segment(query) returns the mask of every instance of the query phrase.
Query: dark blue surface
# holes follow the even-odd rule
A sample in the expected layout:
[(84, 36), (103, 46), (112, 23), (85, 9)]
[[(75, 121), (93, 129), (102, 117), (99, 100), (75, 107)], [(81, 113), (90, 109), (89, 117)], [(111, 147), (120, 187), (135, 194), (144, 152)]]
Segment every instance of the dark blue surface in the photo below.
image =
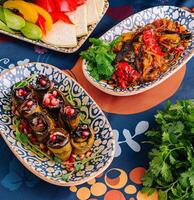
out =
[[(0, 200), (47, 200), (76, 200), (77, 198), (75, 193), (70, 192), (68, 188), (65, 188), (54, 186), (43, 181), (36, 177), (23, 167), (11, 152), (1, 137), (0, 138)], [(54, 65), (62, 69), (68, 68), (69, 70), (74, 65), (79, 56), (79, 50), (77, 53), (69, 55), (55, 52), (50, 50), (46, 53), (42, 54), (35, 52), (35, 47), (31, 45), (17, 40), (15, 41), (0, 42), (0, 71), (12, 64), (16, 65), (18, 61), (28, 62), (33, 61), (46, 62)], [(131, 115), (114, 115), (107, 113), (106, 114), (113, 128), (119, 131), (120, 135), (119, 139), (120, 141), (124, 140), (122, 133), (125, 128), (133, 134), (136, 125), (141, 121), (148, 121), (151, 127), (154, 125), (153, 121), (153, 117), (157, 109), (163, 109), (165, 101), (158, 106), (141, 114)], [(121, 147), (123, 153), (117, 158), (115, 158), (110, 168), (113, 167), (121, 168), (128, 172), (136, 166), (147, 166), (147, 152), (148, 150), (146, 145), (141, 145), (142, 150), (138, 153), (131, 150), (128, 145), (124, 143)], [(137, 12), (143, 9), (157, 5), (170, 5), (194, 7), (194, 0), (189, 0), (185, 1), (181, 0), (145, 0), (147, 1), (139, 0), (134, 1), (130, 0), (110, 0), (110, 8), (126, 5), (133, 7), (133, 12)], [(193, 57), (187, 65), (187, 72), (183, 82), (179, 90), (171, 99), (173, 101), (180, 99), (189, 99), (194, 98), (194, 89), (193, 85), (194, 81), (194, 59)], [(114, 25), (120, 21), (108, 15), (106, 15), (95, 30), (92, 36), (98, 37)], [(140, 142), (144, 140), (144, 136), (140, 135), (135, 138), (136, 142)], [(88, 41), (81, 49), (85, 49), (88, 45)], [(97, 197), (99, 200), (104, 198)], [(125, 199), (129, 199), (128, 195)], [(104, 178), (100, 178), (99, 181)]]

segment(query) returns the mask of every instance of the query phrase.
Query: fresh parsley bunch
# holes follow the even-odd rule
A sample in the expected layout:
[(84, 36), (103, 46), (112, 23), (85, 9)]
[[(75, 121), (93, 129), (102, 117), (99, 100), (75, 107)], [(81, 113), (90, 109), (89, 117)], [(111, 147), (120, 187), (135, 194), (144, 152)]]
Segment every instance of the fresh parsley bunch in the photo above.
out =
[(179, 101), (175, 104), (168, 103), (165, 112), (160, 111), (156, 114), (155, 119), (158, 127), (154, 130), (148, 131), (146, 135), (150, 138), (149, 142), (153, 144), (153, 148), (149, 154), (150, 159), (149, 168), (143, 177), (143, 186), (142, 192), (146, 192), (150, 195), (157, 190), (159, 196), (159, 200), (194, 200), (194, 102), (190, 100), (182, 100), (184, 101)]
[(91, 38), (89, 40), (92, 45), (87, 51), (81, 52), (81, 57), (85, 59), (88, 63), (88, 67), (87, 68), (90, 73), (90, 74), (94, 79), (99, 80), (103, 79), (105, 80), (109, 80), (113, 74), (115, 70), (115, 65), (114, 67), (113, 62), (116, 56), (117, 55), (113, 53), (111, 49), (112, 48), (112, 44), (110, 42), (110, 44), (99, 39)]

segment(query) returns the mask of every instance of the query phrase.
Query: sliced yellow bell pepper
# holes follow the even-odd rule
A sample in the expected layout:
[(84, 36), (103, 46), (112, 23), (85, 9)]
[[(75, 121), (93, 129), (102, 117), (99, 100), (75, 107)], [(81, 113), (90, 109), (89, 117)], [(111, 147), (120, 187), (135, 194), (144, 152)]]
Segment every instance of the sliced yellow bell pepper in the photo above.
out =
[(23, 16), (25, 20), (33, 23), (36, 23), (38, 19), (38, 13), (34, 7), (32, 6), (27, 2), (25, 2), (21, 0), (10, 0), (6, 1), (3, 5), (3, 7), (13, 10), (11, 9), (17, 9)]
[(45, 22), (46, 28), (49, 32), (51, 30), (53, 23), (52, 17), (51, 16), (46, 10), (39, 6), (35, 4), (31, 3), (29, 3), (38, 13), (39, 14), (45, 19)]

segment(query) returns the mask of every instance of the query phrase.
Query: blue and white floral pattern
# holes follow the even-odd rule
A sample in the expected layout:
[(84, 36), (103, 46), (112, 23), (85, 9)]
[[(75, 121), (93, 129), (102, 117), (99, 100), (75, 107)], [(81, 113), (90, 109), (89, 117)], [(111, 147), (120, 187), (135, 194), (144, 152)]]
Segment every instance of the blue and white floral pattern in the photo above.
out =
[[(114, 156), (115, 146), (115, 142), (113, 133), (111, 127), (104, 114), (92, 99), (88, 95), (81, 86), (77, 84), (74, 80), (58, 69), (50, 65), (41, 63), (30, 63), (26, 65), (19, 66), (8, 71), (3, 74), (0, 79), (0, 132), (6, 142), (10, 148), (20, 161), (30, 170), (41, 178), (51, 183), (58, 185), (73, 185), (80, 184), (87, 181), (89, 177), (90, 178), (96, 176), (104, 171), (110, 164)], [(36, 155), (31, 152), (21, 145), (15, 138), (15, 132), (12, 125), (12, 117), (10, 109), (10, 98), (11, 86), (17, 82), (22, 80), (30, 76), (30, 75), (36, 72), (46, 75), (49, 79), (53, 81), (58, 88), (66, 94), (70, 93), (74, 96), (77, 103), (82, 105), (81, 111), (85, 113), (90, 124), (91, 129), (95, 132), (95, 142), (93, 148), (93, 152), (98, 152), (102, 157), (98, 159), (94, 159), (89, 162), (84, 168), (81, 172), (73, 173), (68, 182), (63, 181), (60, 177), (68, 172), (60, 165), (46, 158), (40, 158)]]
[[(134, 31), (140, 26), (144, 26), (149, 23), (153, 22), (154, 20), (164, 18), (168, 18), (181, 24), (185, 26), (187, 30), (191, 32), (193, 38), (194, 36), (194, 15), (180, 8), (172, 6), (159, 6), (157, 7), (150, 8), (135, 14), (127, 18), (111, 29), (103, 35), (102, 35), (101, 39), (106, 40), (104, 41), (110, 42), (114, 40), (118, 36), (126, 32)], [(156, 80), (151, 82), (144, 83), (136, 86), (127, 88), (126, 90), (118, 88), (114, 88), (105, 81), (98, 81), (93, 78), (90, 73), (87, 69), (87, 63), (85, 60), (83, 63), (83, 70), (84, 74), (88, 80), (96, 87), (101, 90), (109, 94), (117, 96), (127, 96), (137, 94), (145, 91), (152, 88), (168, 78), (181, 68), (185, 64), (187, 63), (192, 56), (194, 52), (194, 40), (192, 40), (187, 48), (180, 58), (172, 64), (172, 67), (163, 74)]]

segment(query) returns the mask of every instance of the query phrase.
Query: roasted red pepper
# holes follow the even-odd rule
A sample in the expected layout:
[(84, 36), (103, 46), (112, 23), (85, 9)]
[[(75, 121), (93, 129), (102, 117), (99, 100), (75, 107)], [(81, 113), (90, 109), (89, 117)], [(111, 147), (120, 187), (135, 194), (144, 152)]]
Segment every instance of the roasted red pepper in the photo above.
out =
[(45, 18), (40, 15), (38, 15), (37, 25), (40, 27), (44, 35), (46, 35), (46, 22)]
[(52, 18), (54, 23), (58, 21), (58, 20), (62, 20), (66, 23), (69, 24), (73, 24), (73, 23), (69, 17), (69, 16), (62, 12), (54, 12), (50, 13), (50, 14)]
[(149, 49), (154, 53), (160, 56), (164, 56), (164, 54), (161, 50), (156, 39), (154, 32), (152, 29), (147, 29), (149, 30), (145, 30), (143, 33), (143, 39), (144, 43), (148, 49)]
[(118, 83), (118, 86), (124, 89), (126, 89), (129, 85), (135, 81), (137, 81), (140, 77), (140, 73), (135, 70), (129, 63), (125, 62), (121, 62), (116, 64), (116, 70), (114, 74), (117, 77), (115, 77)]
[(53, 12), (56, 11), (55, 1), (53, 0), (34, 0), (35, 4), (36, 4), (43, 8), (47, 11), (49, 12)]
[(77, 8), (77, 0), (55, 0), (55, 3), (57, 11), (66, 12), (72, 12), (76, 10)]

